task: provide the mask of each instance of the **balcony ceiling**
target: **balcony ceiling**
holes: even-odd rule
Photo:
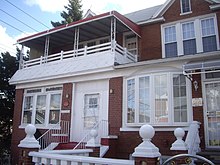
[[[110,36],[111,32],[111,20],[112,18],[116,18],[116,36],[118,34],[117,33],[121,33],[129,31],[133,31],[134,33],[140,37],[140,31],[139,26],[128,19],[122,15],[115,11],[111,11],[113,12],[110,12],[95,16],[74,22],[73,23],[54,28],[50,30],[41,32],[21,39],[16,43],[21,44],[23,44],[28,47],[33,48],[31,47],[38,48],[44,48],[46,37],[46,36],[50,36],[50,47],[57,47],[62,46],[68,43],[73,45],[75,34],[75,29],[79,27],[79,42],[87,41],[90,40],[107,36]]]

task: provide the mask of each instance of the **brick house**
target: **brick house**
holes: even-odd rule
[[[16,86],[15,109],[14,113],[12,143],[12,151],[13,165],[18,161],[18,143],[25,137],[24,130],[25,126],[30,123],[35,125],[41,135],[49,129],[64,129],[60,123],[64,121],[68,123],[68,134],[65,138],[68,148],[74,142],[79,142],[94,125],[103,125],[98,127],[100,136],[99,140],[110,147],[104,156],[128,159],[141,140],[138,133],[139,127],[146,123],[153,126],[156,131],[153,141],[160,149],[161,155],[170,155],[170,148],[175,139],[172,132],[176,127],[181,127],[188,131],[190,123],[195,120],[201,123],[199,133],[201,142],[200,146],[202,150],[213,149],[218,150],[220,146],[220,61],[219,40],[220,2],[216,0],[168,0],[165,4],[145,9],[124,15],[114,11],[98,15],[91,14],[82,20],[46,31],[18,40],[18,43],[30,48],[30,61],[20,61],[20,68],[11,79],[10,83]],[[59,149],[66,145],[57,144]]]

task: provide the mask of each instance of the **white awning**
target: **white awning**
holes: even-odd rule
[[[218,60],[208,61],[192,62],[184,64],[183,67],[183,73],[186,75],[199,74],[203,73],[207,73],[220,72],[220,59],[216,59]]]

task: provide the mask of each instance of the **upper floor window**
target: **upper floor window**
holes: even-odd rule
[[[191,12],[191,5],[190,0],[180,0],[181,2],[181,13],[186,13]]]
[[[170,125],[183,123],[187,123],[189,120],[189,109],[190,100],[189,93],[187,93],[187,83],[190,83],[184,75],[179,73],[161,73],[159,74],[154,74],[141,76],[132,78],[127,80],[126,87],[126,114],[127,112],[126,119],[126,123],[129,125],[137,125],[145,123],[149,123],[155,125]]]
[[[182,22],[177,22],[172,24],[164,25],[162,27],[162,43],[163,57],[169,58],[170,57],[174,57],[184,55],[191,55],[204,52],[209,52],[218,50],[219,45],[218,44],[218,34],[216,18],[215,16],[209,16],[205,18],[200,18],[192,19]]]
[[[61,93],[63,88],[59,87],[57,88],[43,88],[39,90],[32,89],[30,90],[26,90],[25,92],[23,106],[22,124],[34,124],[38,127],[43,127],[47,126],[51,124],[56,124],[60,121],[61,101]],[[37,92],[29,92],[31,91],[39,91]]]
[[[125,33],[124,36],[124,47],[126,47],[129,52],[135,55],[136,55],[138,54],[137,37],[135,34],[129,33]]]

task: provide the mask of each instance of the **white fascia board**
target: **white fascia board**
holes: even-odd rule
[[[220,4],[215,4],[217,5],[211,5],[210,8],[212,10],[219,10],[220,8]]]
[[[144,21],[137,23],[138,25],[149,24],[153,23],[164,22],[165,21],[164,17],[160,17],[158,18],[152,19],[145,21]]]
[[[175,0],[167,0],[162,7],[163,8],[161,8],[154,14],[152,18],[156,18],[163,15],[166,11],[173,3]]]

